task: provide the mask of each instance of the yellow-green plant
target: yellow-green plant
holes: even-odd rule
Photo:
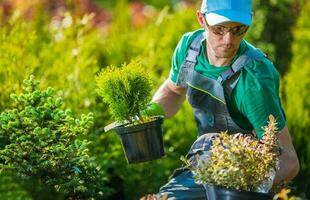
[[[264,129],[265,133],[262,140],[258,140],[252,136],[238,133],[239,134],[230,135],[225,132],[220,133],[214,140],[210,152],[211,153],[209,159],[204,160],[197,156],[196,157],[198,163],[197,167],[191,167],[194,172],[196,180],[200,182],[217,185],[229,188],[240,189],[250,191],[256,191],[258,187],[266,180],[269,178],[271,170],[276,168],[278,161],[278,149],[277,140],[275,135],[277,131],[275,118],[271,116],[269,118],[269,124]],[[186,164],[190,164],[188,160]]]
[[[100,74],[96,77],[98,89],[98,93],[109,106],[112,116],[119,122],[123,122],[127,120],[132,123],[134,116],[137,116],[139,120],[143,120],[143,119],[140,113],[146,106],[149,101],[150,101],[152,85],[151,80],[148,74],[142,68],[141,64],[136,59],[128,64],[123,64],[122,67],[118,68],[114,66],[110,66],[102,70]]]
[[[294,196],[293,196],[289,194],[291,191],[290,189],[284,188],[272,198],[274,199],[272,200],[301,200],[301,198]]]

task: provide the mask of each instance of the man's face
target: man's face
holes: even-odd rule
[[[212,51],[212,54],[218,58],[231,58],[236,53],[245,34],[248,28],[248,27],[242,24],[233,22],[228,22],[220,25],[208,26],[208,25],[205,27],[207,31],[207,41],[208,49]]]

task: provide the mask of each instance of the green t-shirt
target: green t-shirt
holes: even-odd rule
[[[259,139],[263,136],[263,132],[262,127],[267,124],[268,117],[271,113],[276,118],[278,130],[281,130],[286,124],[284,112],[283,112],[279,96],[279,76],[278,72],[272,63],[266,58],[262,58],[262,59],[248,63],[241,71],[239,80],[231,95],[231,100],[226,103],[233,120],[243,129],[250,132],[254,129]],[[172,82],[176,83],[181,66],[185,59],[189,46],[197,35],[204,31],[202,28],[198,30],[184,34],[178,44],[174,52],[172,59],[172,65],[170,73],[170,78]],[[220,74],[230,67],[229,66],[217,67],[209,64],[207,56],[205,55],[206,49],[206,42],[204,39],[201,43],[201,51],[197,58],[197,64],[194,69],[201,74],[212,79],[217,79]],[[234,60],[240,56],[249,48],[253,48],[254,47],[243,39]]]

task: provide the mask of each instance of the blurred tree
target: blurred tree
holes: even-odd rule
[[[285,105],[286,114],[289,128],[293,138],[294,144],[298,154],[301,166],[300,172],[296,180],[297,187],[299,192],[305,192],[309,198],[310,196],[310,184],[309,180],[310,174],[310,147],[309,143],[310,121],[310,79],[310,23],[309,25],[310,17],[310,1],[307,1],[302,7],[302,9],[296,25],[293,30],[294,38],[292,48],[293,58],[288,72],[284,79]]]
[[[302,0],[286,0],[282,1],[274,0],[253,0],[253,24],[246,38],[262,49],[273,62],[281,74],[283,74],[287,71],[289,63],[292,57],[290,48],[292,40],[292,33],[291,29],[295,22],[299,12],[298,12],[302,3]]]

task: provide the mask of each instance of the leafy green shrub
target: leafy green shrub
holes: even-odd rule
[[[37,187],[45,185],[56,191],[64,194],[68,198],[89,198],[91,197],[102,198],[104,188],[104,177],[100,168],[96,168],[88,153],[87,145],[90,143],[86,140],[81,140],[76,137],[82,134],[86,134],[88,129],[93,125],[93,114],[82,115],[80,118],[74,118],[71,111],[61,109],[62,103],[62,99],[53,97],[54,91],[51,87],[44,91],[38,90],[38,82],[31,78],[24,81],[24,93],[19,95],[13,94],[11,96],[15,103],[14,107],[1,113],[0,118],[0,133],[1,137],[6,137],[8,141],[4,148],[0,150],[0,158],[4,160],[4,163],[0,165],[1,172],[15,173],[17,177],[23,180],[35,180]]]
[[[257,191],[258,187],[266,180],[270,178],[271,170],[275,170],[278,162],[279,155],[276,137],[276,133],[277,131],[275,119],[270,115],[268,126],[264,127],[265,133],[261,141],[250,135],[245,135],[240,133],[232,135],[229,135],[225,132],[220,133],[212,142],[209,158],[205,160],[199,156],[195,157],[199,165],[193,167],[186,161],[190,168],[192,168],[194,172],[194,176],[197,181],[204,183],[212,184],[229,188],[246,190],[249,191]]]
[[[33,21],[27,22],[20,18],[14,18],[0,29],[0,87],[1,91],[0,98],[0,110],[8,106],[10,93],[21,91],[22,81],[31,74],[33,74],[40,79],[42,87],[50,86],[56,89],[57,95],[61,96],[66,105],[75,112],[80,114],[90,110],[96,115],[105,118],[107,114],[100,112],[96,113],[96,111],[101,104],[97,100],[95,91],[96,85],[92,79],[96,72],[99,71],[99,62],[101,54],[100,48],[101,44],[98,32],[91,27],[89,23],[92,15],[87,15],[79,17],[65,13],[61,19],[55,20],[50,20],[45,16],[38,15]]]
[[[133,61],[128,64],[124,64],[121,68],[118,68],[111,66],[101,71],[101,72],[96,78],[98,89],[98,93],[109,106],[112,115],[117,121],[122,122],[125,120],[132,122],[134,116],[138,116],[139,120],[144,120],[140,113],[144,109],[145,109],[148,102],[150,101],[152,85],[151,80],[147,73],[143,70],[141,64],[137,61]]]
[[[40,14],[45,12],[34,13],[34,21],[26,21],[22,18],[15,15],[6,23],[0,29],[0,111],[4,111],[4,109],[14,106],[14,102],[10,100],[10,93],[19,93],[22,89],[22,85],[23,79],[28,78],[30,74],[34,74],[41,83],[38,87],[43,88],[50,86],[54,88],[57,96],[61,96],[65,105],[75,113],[79,114],[93,111],[95,118],[90,134],[77,136],[80,138],[85,138],[94,142],[89,145],[90,153],[102,167],[102,172],[114,164],[101,161],[101,159],[109,159],[116,154],[120,157],[122,152],[121,147],[117,153],[111,153],[108,145],[114,145],[113,150],[118,146],[118,139],[106,135],[102,137],[102,142],[99,138],[100,129],[108,118],[109,113],[104,111],[106,106],[100,100],[96,94],[96,83],[93,81],[95,73],[99,71],[99,63],[102,54],[100,49],[102,39],[96,30],[92,29],[89,23],[91,16],[87,15],[83,16],[73,16],[68,13],[64,14],[62,18],[56,18],[52,20],[47,16]],[[0,148],[4,148],[4,146],[7,142],[5,138],[0,138]]]

